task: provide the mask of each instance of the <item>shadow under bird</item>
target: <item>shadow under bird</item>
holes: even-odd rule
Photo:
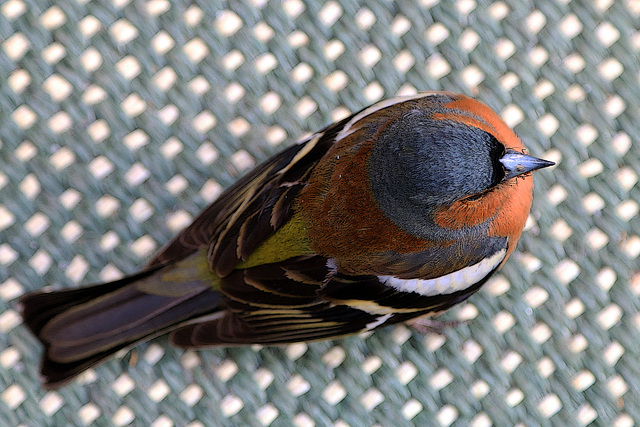
[[[278,344],[332,338],[367,331],[400,322],[421,322],[469,298],[504,264],[516,246],[531,207],[533,180],[531,172],[554,164],[528,155],[521,141],[490,107],[463,95],[447,92],[427,92],[384,100],[329,126],[265,161],[221,195],[167,245],[140,272],[113,282],[75,289],[33,292],[20,299],[23,320],[45,347],[40,371],[45,388],[56,388],[120,350],[163,333],[171,333],[171,343],[182,348],[252,344]]]

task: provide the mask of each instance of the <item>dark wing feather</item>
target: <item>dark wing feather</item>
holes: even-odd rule
[[[350,116],[313,135],[305,141],[290,147],[261,164],[227,190],[208,207],[200,213],[192,223],[172,240],[146,265],[146,269],[157,267],[181,259],[200,248],[208,247],[211,265],[218,275],[228,274],[239,262],[245,259],[265,240],[290,219],[294,200],[299,191],[303,188],[312,169],[334,143],[335,136],[352,117]]]
[[[176,346],[187,347],[251,344],[280,344],[323,339],[347,335],[405,321],[428,314],[437,314],[466,299],[480,288],[493,273],[467,289],[447,295],[424,296],[414,293],[400,292],[381,283],[377,276],[351,276],[336,272],[329,267],[325,258],[315,255],[235,271],[221,280],[221,291],[227,299],[228,311],[221,317],[190,324],[173,332],[172,341]]]
[[[356,333],[366,329],[367,324],[376,320],[378,316],[344,305],[336,305],[322,297],[322,289],[330,270],[326,267],[326,258],[315,256],[293,258],[283,262],[236,270],[221,280],[220,290],[227,299],[227,311],[222,317],[188,325],[173,332],[172,341],[176,346],[187,347],[244,344],[278,344],[321,339]]]
[[[191,224],[177,235],[146,265],[146,270],[179,260],[198,249],[209,246],[215,241],[214,237],[224,233],[225,224],[246,206],[247,201],[254,199],[261,188],[266,186],[277,177],[277,171],[286,166],[305,145],[301,144],[291,147],[261,164],[229,188],[217,199],[200,213]]]

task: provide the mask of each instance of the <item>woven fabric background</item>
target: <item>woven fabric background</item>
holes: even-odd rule
[[[0,5],[0,425],[304,426],[505,425],[585,425],[630,426],[640,420],[640,232],[638,175],[640,171],[640,3],[636,0],[539,0],[532,4],[515,0],[330,1],[106,0],[5,0]],[[134,348],[61,389],[47,392],[39,387],[37,369],[41,349],[20,321],[15,302],[22,293],[49,285],[60,288],[116,278],[137,268],[200,210],[251,167],[306,134],[384,97],[428,89],[447,89],[475,96],[496,109],[524,140],[532,154],[558,162],[557,167],[537,173],[534,206],[518,250],[500,274],[463,305],[443,317],[468,321],[439,335],[421,335],[403,326],[341,340],[283,347],[219,349],[186,352],[170,348],[165,337]]]

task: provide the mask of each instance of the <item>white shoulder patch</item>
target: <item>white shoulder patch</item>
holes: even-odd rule
[[[441,277],[430,279],[401,279],[391,276],[379,276],[380,281],[384,284],[403,292],[414,292],[424,296],[433,296],[443,294],[449,294],[466,289],[482,280],[502,262],[506,255],[506,248],[502,250],[476,264],[464,268],[453,272]]]

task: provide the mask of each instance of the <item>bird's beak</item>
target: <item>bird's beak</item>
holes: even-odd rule
[[[504,181],[535,170],[555,165],[555,163],[550,161],[529,156],[514,150],[507,150],[505,154],[500,159],[500,161],[504,167],[506,172]]]

